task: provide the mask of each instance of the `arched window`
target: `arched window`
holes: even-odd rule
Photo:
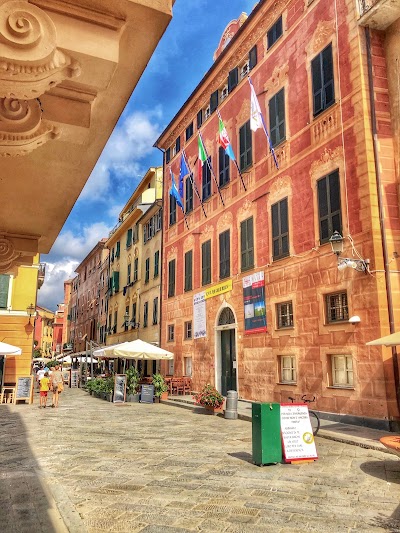
[[[230,324],[234,324],[235,320],[234,315],[232,311],[228,306],[221,311],[218,322],[219,327],[220,326]]]

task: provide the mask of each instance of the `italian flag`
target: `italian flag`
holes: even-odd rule
[[[201,170],[204,164],[207,160],[207,157],[205,148],[201,138],[200,134],[198,134],[198,169],[200,181],[202,177],[201,172]]]

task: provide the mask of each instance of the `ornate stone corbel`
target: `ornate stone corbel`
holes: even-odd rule
[[[18,156],[25,155],[46,142],[59,136],[59,130],[55,125],[48,121],[42,119],[42,113],[39,101],[36,99],[27,101],[8,98],[4,98],[0,100],[0,156]]]
[[[39,96],[66,79],[78,76],[81,72],[79,63],[57,47],[56,27],[50,17],[42,10],[36,6],[22,0],[11,0],[0,5],[0,97],[23,99],[31,99]]]
[[[6,273],[11,269],[13,264],[15,260],[21,256],[21,253],[17,252],[12,242],[8,239],[0,236],[0,273]]]

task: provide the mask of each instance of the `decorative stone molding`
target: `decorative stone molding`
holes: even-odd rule
[[[2,98],[0,101],[0,156],[21,156],[28,153],[47,142],[48,140],[57,138],[60,134],[58,127],[48,121],[42,120],[42,112],[39,103],[37,99],[27,101],[9,98]]]
[[[250,200],[246,198],[241,207],[238,211],[238,220],[243,220],[247,217],[248,217],[253,208],[253,204]]]
[[[222,216],[219,219],[217,223],[217,227],[220,229],[229,227],[232,223],[233,219],[233,216],[231,212],[224,212]]]
[[[212,235],[214,231],[214,229],[211,225],[207,224],[206,225],[202,231],[202,241],[208,240]]]
[[[316,117],[313,122],[311,126],[312,136],[312,143],[316,145],[325,143],[324,142],[331,136],[336,134],[340,121],[339,113],[339,109],[338,105],[332,105],[326,113],[323,113],[321,117]]]
[[[268,203],[271,205],[283,198],[292,195],[292,181],[290,176],[282,176],[275,180],[271,186],[268,197]]]
[[[280,66],[276,66],[273,71],[271,76],[264,85],[264,92],[270,92],[274,93],[283,86],[287,79],[288,75],[289,67],[288,63],[283,64],[285,65]]]
[[[290,142],[286,141],[275,149],[275,156],[278,162],[279,170],[277,168],[274,161],[272,154],[268,151],[269,172],[277,172],[287,165],[290,160]]]
[[[0,96],[9,98],[26,99],[36,98],[66,79],[78,76],[81,71],[79,63],[64,52],[57,48],[57,38],[55,25],[48,15],[41,9],[24,0],[11,0],[0,5]]]
[[[241,108],[237,114],[237,125],[241,125],[248,120],[249,120],[250,114],[250,99],[245,99],[242,104]]]
[[[14,246],[12,242],[8,239],[0,236],[0,273],[4,273],[8,271],[12,267],[13,263],[21,254],[16,251]]]
[[[329,21],[319,21],[316,29],[313,35],[306,48],[307,56],[313,56],[319,52],[327,45],[328,45],[335,31],[335,24],[333,20]]]
[[[172,246],[168,251],[167,254],[167,258],[170,259],[168,260],[173,259],[174,255],[176,258],[177,254],[177,248],[176,246]]]
[[[314,179],[322,176],[336,169],[342,167],[343,159],[343,151],[342,146],[338,146],[333,150],[326,148],[324,149],[319,160],[313,162],[310,169],[310,177]]]
[[[184,241],[183,246],[184,251],[187,251],[193,248],[194,244],[194,237],[191,233]]]

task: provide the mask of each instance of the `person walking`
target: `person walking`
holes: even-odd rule
[[[48,372],[45,372],[44,377],[41,378],[40,383],[40,403],[39,408],[46,408],[48,392],[49,391],[50,381],[48,374]]]
[[[62,373],[58,365],[56,365],[51,375],[51,379],[52,401],[52,407],[54,408],[58,407],[59,395],[61,391],[62,393],[63,387],[63,378]]]
[[[36,375],[37,385],[40,392],[40,382],[43,377],[44,377],[45,371],[42,366],[37,372]]]

